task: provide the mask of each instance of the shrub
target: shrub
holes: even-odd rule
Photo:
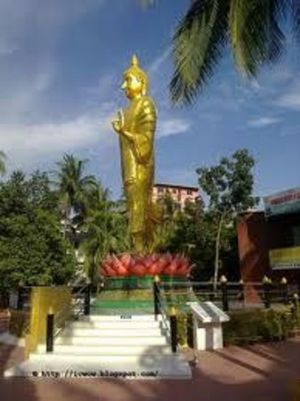
[[[223,327],[224,341],[225,345],[244,345],[259,342],[278,341],[283,340],[291,336],[292,332],[300,323],[300,310],[297,317],[290,306],[283,306],[272,309],[256,309],[236,311],[229,312],[230,317],[230,321],[224,324]],[[177,315],[177,323],[178,341],[180,345],[187,345],[187,313],[181,310]]]
[[[263,342],[284,340],[291,335],[292,331],[298,323],[298,317],[295,317],[291,310],[291,308],[287,306],[283,306],[275,309],[258,309],[230,312],[230,321],[224,325],[224,340],[225,344],[234,344],[239,345],[252,343],[260,341]]]
[[[11,315],[9,325],[9,332],[14,335],[18,337],[24,337],[28,328],[29,320],[29,313],[24,311],[12,310],[10,310]]]

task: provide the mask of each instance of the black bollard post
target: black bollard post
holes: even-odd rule
[[[245,301],[244,286],[244,281],[241,279],[239,282],[238,286],[239,292],[239,299],[242,303],[243,302]]]
[[[297,293],[296,292],[293,296],[292,300],[293,304],[293,315],[295,320],[298,320],[299,310],[299,297]]]
[[[160,292],[159,285],[159,277],[157,276],[155,276],[153,283],[153,289],[154,307],[154,313],[156,321],[160,313],[159,296],[159,290]]]
[[[187,316],[187,343],[189,347],[193,349],[194,347],[194,320],[193,315],[192,313],[188,313]]]
[[[209,290],[208,290],[209,292],[209,301],[213,302],[215,300],[216,294],[214,286],[213,278],[212,278],[209,283],[209,288],[208,286]]]
[[[46,353],[53,352],[54,340],[54,314],[51,312],[50,311],[47,315],[46,320]]]
[[[229,310],[228,293],[227,279],[225,276],[221,276],[220,281],[221,285],[222,297],[222,302],[224,312]]]
[[[282,293],[283,303],[286,305],[288,305],[289,301],[288,284],[287,279],[284,277],[283,277],[280,284],[281,284]]]
[[[171,348],[173,353],[176,353],[177,351],[177,320],[176,311],[174,307],[172,307],[171,310],[170,319],[171,337]]]
[[[271,306],[271,293],[270,295],[271,287],[271,282],[269,278],[265,276],[263,279],[263,283],[264,299],[264,304],[266,309],[270,308]]]
[[[87,316],[90,314],[90,308],[91,290],[91,284],[88,284],[86,287],[85,295],[84,300],[84,315]]]

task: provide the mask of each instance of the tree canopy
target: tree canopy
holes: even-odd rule
[[[258,202],[258,198],[253,196],[253,188],[254,182],[252,170],[254,166],[255,162],[253,158],[249,153],[247,149],[240,149],[233,154],[230,158],[225,157],[220,160],[219,164],[211,167],[198,168],[196,171],[198,175],[199,185],[203,192],[208,198],[208,206],[207,213],[211,220],[215,226],[215,250],[214,273],[214,285],[217,285],[219,267],[220,263],[220,250],[225,227],[227,227],[227,232],[230,236],[230,225],[235,231],[235,219],[239,213],[255,206]],[[234,240],[231,233],[231,241]]]
[[[74,253],[68,242],[62,237],[60,219],[57,213],[56,194],[51,191],[48,177],[46,173],[35,172],[28,180],[21,171],[13,172],[8,181],[0,184],[0,284],[2,288],[15,287],[21,282],[27,285],[41,285],[62,284],[68,282],[74,274],[75,264]]]

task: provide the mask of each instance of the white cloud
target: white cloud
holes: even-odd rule
[[[171,47],[168,47],[160,56],[153,60],[148,69],[149,76],[150,75],[155,74],[162,66],[168,58],[171,52]]]
[[[287,108],[296,110],[300,110],[300,87],[296,85],[296,89],[295,87],[292,88],[290,92],[285,94],[279,98],[276,102],[277,105]]]
[[[274,117],[262,117],[248,121],[248,126],[252,127],[253,128],[261,128],[276,124],[280,122],[281,120],[281,119]]]
[[[18,49],[22,48],[28,37],[34,36],[38,42],[42,40],[44,44],[43,51],[49,53],[48,45],[55,42],[59,36],[61,30],[66,28],[69,24],[76,21],[94,8],[103,6],[107,0],[11,0],[0,0],[0,55],[5,56],[10,55]]]
[[[106,153],[108,149],[116,144],[116,139],[110,126],[111,117],[115,106],[108,103],[103,103],[101,109],[96,113],[86,113],[72,120],[58,122],[54,121],[37,124],[0,124],[0,149],[7,153],[12,167],[16,166],[26,167],[30,166],[32,162],[49,158],[57,157],[62,153],[98,147],[99,151],[99,156]]]
[[[180,118],[170,118],[168,119],[164,119],[160,121],[158,119],[157,136],[159,138],[166,137],[168,136],[181,134],[186,132],[190,130],[191,126],[191,123],[187,120]]]
[[[25,118],[28,119],[33,114],[39,115],[41,111],[40,98],[51,86],[55,78],[55,71],[52,65],[47,63],[42,67],[42,71],[26,78],[21,76],[19,82],[14,82],[10,81],[7,86],[2,88],[2,95],[0,98],[0,122],[2,123],[10,121],[19,122]],[[4,85],[5,78],[1,77],[0,79],[0,83]]]

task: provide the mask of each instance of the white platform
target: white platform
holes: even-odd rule
[[[194,347],[198,350],[214,350],[223,348],[223,331],[222,324],[229,321],[229,316],[212,302],[190,302],[189,305],[191,309],[193,314],[194,324]]]
[[[35,352],[31,354],[28,360],[4,373],[5,377],[16,376],[85,377],[107,377],[146,378],[171,378],[186,379],[191,378],[191,371],[189,365],[180,354],[173,354],[167,337],[160,320],[156,321],[152,315],[144,315],[142,316],[123,317],[117,316],[96,316],[84,317],[79,321],[70,323],[60,334],[55,341],[53,353],[46,353],[45,344],[40,344]]]

